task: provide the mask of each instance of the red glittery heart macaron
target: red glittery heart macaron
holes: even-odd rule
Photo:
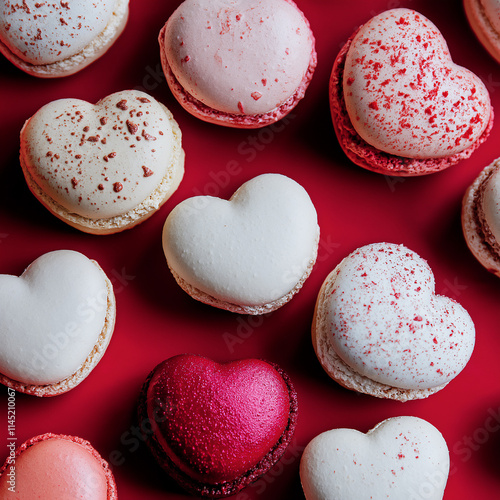
[[[150,373],[142,389],[138,410],[140,426],[143,432],[148,435],[147,443],[158,462],[178,483],[193,494],[215,498],[233,495],[265,473],[280,459],[292,437],[297,417],[297,395],[287,375],[276,365],[258,359],[245,359],[221,364],[197,355],[184,354],[172,357],[161,363]]]

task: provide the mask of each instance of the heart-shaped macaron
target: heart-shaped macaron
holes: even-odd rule
[[[67,250],[60,250],[44,254],[35,260],[20,277],[9,275],[0,275],[0,372],[0,382],[23,392],[40,396],[51,396],[65,392],[80,383],[100,361],[110,341],[113,332],[115,319],[115,301],[111,283],[97,263],[78,252]]]
[[[258,314],[269,312],[286,303],[300,288],[311,271],[316,259],[319,236],[316,211],[306,191],[297,183],[286,176],[275,174],[265,174],[256,177],[242,185],[229,200],[206,196],[189,198],[175,207],[166,220],[163,233],[163,246],[168,264],[180,286],[194,298],[218,307],[241,313]]]
[[[90,11],[87,0],[78,0],[50,2],[14,2],[6,0],[0,0],[0,51],[17,66],[31,74],[42,77],[58,77],[74,73],[102,55],[112,44],[124,29],[128,15],[128,0],[103,0],[94,3]]]
[[[329,96],[333,125],[339,142],[347,157],[361,167],[386,175],[411,176],[425,175],[443,170],[471,156],[478,147],[487,140],[492,129],[494,116],[487,90],[482,82],[471,72],[453,63],[445,41],[436,26],[423,15],[413,10],[400,8],[382,12],[357,29],[341,49],[334,62],[329,85]]]
[[[297,403],[296,394],[287,375],[277,366],[260,360],[248,359],[221,364],[200,356],[187,354],[172,357],[157,366],[151,373],[143,386],[139,406],[139,418],[143,432],[149,431],[148,445],[159,463],[184,487],[195,494],[214,498],[232,495],[262,475],[277,462],[285,450],[293,434],[297,415]]]
[[[31,438],[16,449],[14,440],[8,443],[9,455],[5,463],[0,469],[0,499],[25,499],[62,500],[78,499],[83,500],[114,500],[118,498],[115,480],[107,462],[103,459],[94,447],[87,441],[75,436],[48,433]]]
[[[488,125],[491,107],[488,92],[479,78],[468,70],[453,63],[445,40],[433,23],[417,12],[407,9],[395,9],[378,15],[365,24],[354,37],[346,57],[343,77],[345,102],[350,119],[358,134],[368,143],[392,155],[414,158],[440,158],[459,153],[475,143]]]
[[[449,452],[445,440],[439,431],[429,423],[416,417],[397,417],[385,420],[366,434],[352,429],[336,429],[325,432],[314,438],[305,448],[300,465],[300,476],[306,500],[364,500],[377,499],[400,500],[442,500],[450,468]]]
[[[466,310],[453,299],[436,294],[433,273],[426,261],[404,246],[387,243],[376,243],[359,248],[346,257],[326,278],[318,297],[313,328],[313,337],[316,351],[321,364],[332,377],[346,387],[377,396],[404,400],[424,397],[442,388],[462,371],[472,354],[475,338],[474,324]]]
[[[95,105],[78,99],[63,99],[54,101],[44,106],[26,122],[21,133],[21,163],[28,185],[37,198],[52,212],[66,222],[84,231],[94,233],[111,233],[131,227],[153,214],[178,187],[184,171],[184,156],[181,146],[181,132],[167,108],[147,94],[137,91],[121,91],[104,98]]]

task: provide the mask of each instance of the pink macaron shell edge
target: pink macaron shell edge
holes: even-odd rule
[[[108,464],[91,444],[90,442],[82,438],[75,436],[51,433],[50,432],[32,437],[16,448],[15,456],[16,460],[24,451],[40,442],[55,439],[64,440],[79,444],[81,446],[92,456],[101,467],[107,483],[107,500],[117,500],[118,498],[117,488],[114,476]],[[0,469],[0,479],[11,463],[9,456]]]
[[[473,145],[461,152],[444,158],[418,159],[406,158],[389,154],[377,149],[362,139],[355,130],[350,120],[343,95],[343,72],[347,54],[353,39],[357,32],[355,31],[338,54],[333,66],[329,84],[329,93],[330,109],[335,132],[339,142],[345,154],[352,162],[361,167],[374,172],[387,175],[405,177],[426,175],[444,170],[469,157],[488,137],[493,126],[494,112],[491,106],[489,121],[483,133]]]
[[[278,372],[287,386],[290,399],[290,410],[286,429],[274,447],[250,470],[245,474],[233,480],[217,484],[205,484],[192,478],[178,467],[163,448],[158,438],[152,433],[144,436],[148,447],[158,464],[185,490],[194,495],[211,498],[221,498],[234,495],[266,473],[273,465],[277,463],[285,452],[293,436],[297,422],[298,410],[298,399],[296,391],[287,373],[274,363],[265,361]],[[156,374],[162,368],[164,361],[153,369],[147,377],[143,385],[139,396],[137,408],[137,415],[139,426],[142,430],[149,429],[149,425],[144,425],[150,420],[147,408],[147,396],[150,383]]]

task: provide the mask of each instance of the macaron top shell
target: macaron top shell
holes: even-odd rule
[[[182,472],[199,482],[213,484],[232,481],[247,473],[274,448],[287,428],[291,405],[289,390],[282,377],[270,364],[259,360],[243,360],[224,364],[220,364],[199,356],[189,355],[180,355],[167,360],[157,367],[149,383],[147,394],[147,413],[155,431],[155,438],[169,457]]]
[[[35,65],[42,65],[54,63],[75,55],[83,49],[105,29],[113,14],[116,0],[103,0],[96,2],[89,2],[84,0],[33,2],[15,2],[8,0],[0,0],[0,39],[22,60]]]
[[[117,217],[137,208],[153,193],[172,167],[174,155],[174,143],[172,125],[164,107],[150,96],[140,91],[123,91],[109,95],[95,105],[79,99],[61,99],[45,104],[25,125],[21,134],[21,157],[26,169],[34,181],[50,198],[69,212],[94,220]]]
[[[378,243],[359,248],[342,261],[328,279],[332,285],[327,299],[325,325],[329,325],[329,342],[338,356],[352,369],[371,380],[393,387],[405,389],[426,389],[441,386],[454,378],[466,365],[472,353],[475,339],[474,325],[466,310],[453,300],[436,294],[433,274],[426,261],[404,246],[386,243]]]
[[[45,385],[57,383],[74,374],[82,365],[93,350],[104,327],[108,306],[108,292],[105,275],[94,263],[81,253],[68,250],[61,250],[44,254],[33,262],[20,277],[0,274],[0,373],[16,381],[34,385]]]
[[[100,458],[90,452],[89,444],[85,441],[77,438],[62,438],[57,435],[47,435],[39,440],[34,439],[15,457],[15,494],[11,493],[7,466],[0,478],[0,497],[17,499],[70,500],[107,500],[116,499],[116,494],[108,494],[108,478]]]
[[[239,115],[255,115],[267,113],[277,108],[295,93],[307,72],[314,47],[314,40],[307,21],[293,2],[286,0],[276,0],[272,2],[261,0],[231,0],[208,2],[197,0],[185,0],[172,15],[166,25],[164,40],[167,61],[173,73],[186,92],[211,108],[224,112]]]
[[[422,15],[410,9],[392,9],[376,16],[361,27],[354,37],[346,58],[343,79],[345,105],[352,124],[359,136],[369,144],[384,152],[397,156],[420,159],[447,157],[464,151],[477,141],[488,126],[491,110],[489,95],[484,85],[478,77],[468,70],[453,63],[445,40],[434,24]]]

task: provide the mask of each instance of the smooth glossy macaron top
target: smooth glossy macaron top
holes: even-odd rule
[[[198,0],[185,0],[172,15],[165,26],[163,44],[168,64],[176,79],[187,93],[214,110],[242,116],[265,114],[279,107],[293,95],[301,85],[308,71],[314,49],[314,39],[307,20],[294,3],[288,0],[276,0],[272,2],[260,0],[220,0],[212,2],[205,2]]]
[[[116,487],[110,471],[105,463],[87,441],[71,436],[63,436],[52,434],[46,434],[32,439],[23,445],[17,452],[14,461],[5,463],[0,480],[0,497],[4,499],[13,498],[17,499],[66,500],[116,500]],[[10,467],[14,467],[15,475],[10,474]]]
[[[457,376],[468,362],[474,348],[475,336],[474,324],[466,310],[452,299],[435,293],[435,283],[433,273],[426,261],[404,246],[386,243],[376,243],[359,248],[343,260],[329,277],[330,287],[325,291],[324,322],[328,342],[338,356],[355,372],[373,381],[396,388],[421,390],[442,386]]]
[[[105,275],[95,263],[79,252],[67,250],[60,250],[44,254],[35,260],[20,277],[5,274],[0,277],[0,374],[12,380],[30,385],[43,386],[57,383],[69,377],[79,370],[94,349],[106,324],[108,311],[108,289]]]
[[[397,156],[420,159],[449,157],[468,149],[479,139],[490,123],[491,107],[488,91],[479,78],[468,70],[453,63],[445,40],[434,24],[422,15],[410,9],[393,9],[377,15],[360,28],[353,39],[346,58],[343,76],[344,99],[352,125],[362,139],[379,150]]]
[[[12,52],[22,60],[35,65],[42,65],[54,63],[75,55],[92,42],[105,28],[112,16],[117,0],[103,0],[90,3],[84,0],[34,2],[14,2],[7,0],[0,0],[0,40],[7,45]]]
[[[315,260],[319,235],[316,210],[306,190],[296,182],[285,176],[277,174],[262,174],[244,183],[229,200],[206,196],[189,198],[175,207],[166,220],[163,232],[163,246],[168,264],[175,274],[198,290],[227,303],[251,307],[259,307],[276,301],[287,295],[311,269]]]

